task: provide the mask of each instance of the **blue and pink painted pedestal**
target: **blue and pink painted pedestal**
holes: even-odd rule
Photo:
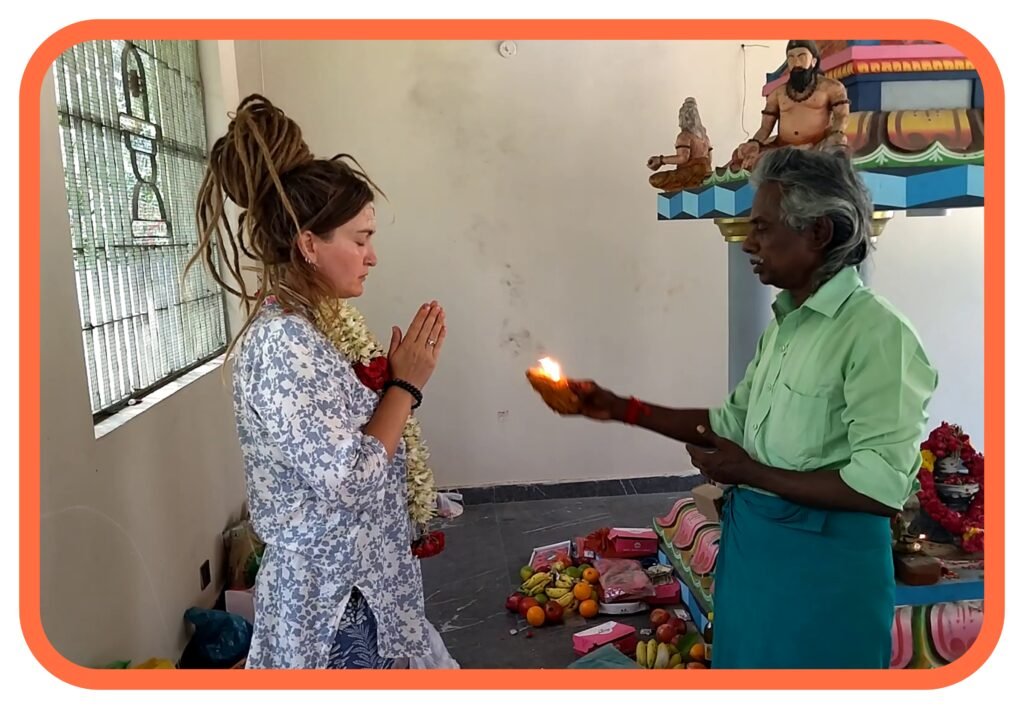
[[[893,625],[892,669],[919,669],[936,667],[951,663],[963,655],[978,637],[983,619],[984,580],[981,571],[962,571],[959,579],[948,579],[931,586],[897,585],[896,610]],[[690,499],[683,499],[664,517],[655,519],[653,526],[660,539],[659,561],[674,568],[682,590],[682,601],[687,605],[699,630],[706,628],[708,614],[713,612],[714,569],[720,532],[718,524],[706,519]]]

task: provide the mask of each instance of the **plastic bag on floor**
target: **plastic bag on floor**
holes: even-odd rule
[[[444,492],[439,492],[437,496],[437,512],[439,517],[446,519],[452,519],[460,516],[463,512],[463,507],[462,503],[463,497],[462,493]]]
[[[460,669],[459,665],[449,653],[440,634],[432,624],[428,623],[428,639],[430,651],[426,657],[415,657],[410,659],[410,669]]]
[[[178,665],[181,669],[228,669],[245,659],[250,648],[253,628],[251,624],[243,618],[221,610],[192,607],[185,614],[186,621],[194,626],[194,631],[180,658]]]
[[[639,665],[620,651],[612,644],[607,644],[578,659],[568,666],[568,669],[640,669]]]
[[[603,592],[603,600],[610,603],[634,600],[642,600],[655,594],[655,588],[639,562],[632,559],[603,558],[596,561],[594,565],[600,575],[600,582]]]

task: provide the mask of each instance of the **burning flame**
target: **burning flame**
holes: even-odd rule
[[[562,379],[562,374],[561,367],[558,362],[550,358],[546,357],[540,360],[539,360],[541,371],[544,375],[556,383]]]

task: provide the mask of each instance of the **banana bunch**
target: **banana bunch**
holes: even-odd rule
[[[546,595],[551,599],[555,600],[568,612],[573,612],[578,609],[580,602],[575,596],[573,590],[579,579],[574,578],[564,573],[553,574],[554,578],[554,584],[545,589]]]
[[[535,574],[525,581],[519,589],[528,596],[534,596],[542,592],[552,581],[552,575],[547,572],[541,572]]]
[[[674,647],[666,643],[658,643],[654,638],[647,641],[640,641],[637,646],[636,655],[637,664],[643,669],[673,669],[683,664],[681,656]]]
[[[577,609],[579,603],[573,593],[572,589],[563,588],[556,586],[552,586],[545,589],[544,592],[548,598],[557,602],[568,611],[573,611]]]
[[[567,589],[572,589],[575,584],[578,580],[571,577],[566,574],[562,573],[557,576],[555,583],[556,588]]]

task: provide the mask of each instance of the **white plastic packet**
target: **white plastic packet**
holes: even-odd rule
[[[463,497],[462,493],[448,492],[439,492],[437,495],[437,508],[438,516],[445,519],[452,519],[459,516],[463,513],[463,505],[461,504]]]
[[[429,654],[424,657],[414,657],[410,659],[410,669],[460,669],[459,665],[449,653],[440,634],[432,624],[428,623],[428,640],[430,648]]]

